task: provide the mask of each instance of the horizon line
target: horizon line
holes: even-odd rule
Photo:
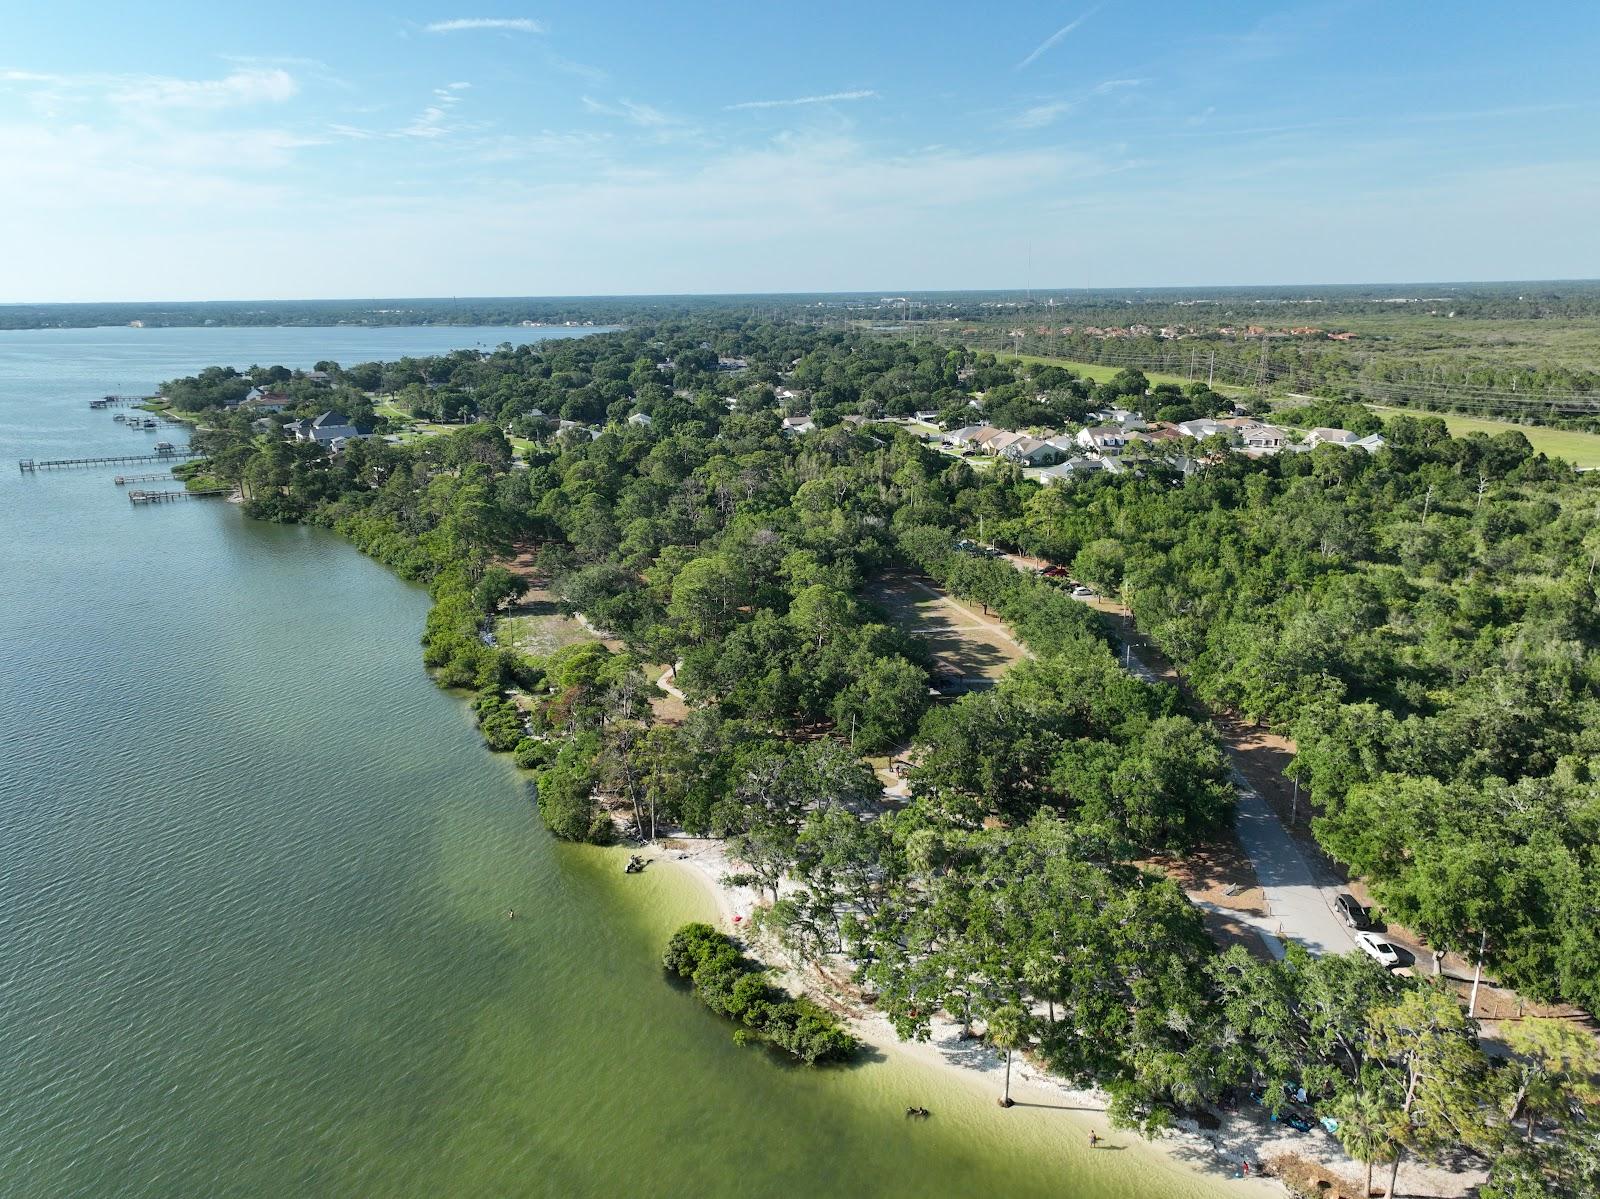
[[[1600,277],[1575,277],[1520,277],[1493,279],[1410,279],[1308,282],[1232,283],[1179,283],[1060,286],[1023,285],[943,288],[917,287],[854,288],[833,290],[635,292],[603,292],[535,295],[491,294],[415,296],[400,295],[265,297],[218,297],[199,299],[0,300],[0,309],[91,306],[280,304],[398,302],[433,303],[507,301],[657,300],[731,298],[756,298],[951,295],[1006,295],[1024,293],[1047,295],[1135,292],[1228,291],[1352,288],[1444,287],[1457,288],[1491,286],[1600,284]]]

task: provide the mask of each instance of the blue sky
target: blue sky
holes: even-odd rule
[[[55,3],[11,6],[0,42],[0,301],[570,294],[1391,281],[1600,276],[1599,3],[1272,2],[938,3],[350,3]]]

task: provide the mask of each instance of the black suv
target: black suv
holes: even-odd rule
[[[1334,905],[1341,919],[1353,929],[1361,930],[1369,927],[1367,912],[1354,897],[1346,893],[1340,893],[1335,898]]]

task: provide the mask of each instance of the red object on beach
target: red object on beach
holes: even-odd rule
[[[739,915],[735,915],[732,919],[734,923],[739,923],[744,918]]]

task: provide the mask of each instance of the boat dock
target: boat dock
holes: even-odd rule
[[[92,409],[100,409],[137,404],[158,397],[152,396],[145,396],[108,394],[98,399],[90,400],[88,405]]]
[[[117,486],[121,486],[132,483],[160,481],[169,482],[174,481],[172,473],[168,472],[162,472],[132,475],[116,475],[114,481]]]
[[[170,490],[156,491],[134,490],[128,493],[130,501],[134,505],[173,502],[186,499],[216,497],[231,494],[233,489],[229,487],[191,490]]]
[[[41,470],[91,466],[131,464],[192,458],[201,455],[187,446],[165,449],[152,453],[46,460],[24,459],[18,461],[19,472],[30,473]]]

